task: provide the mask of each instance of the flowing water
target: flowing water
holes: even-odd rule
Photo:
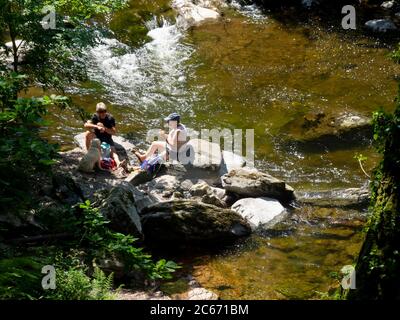
[[[125,38],[129,33],[129,17],[137,14],[138,6],[134,4],[114,19],[116,39],[103,39],[102,43],[88,52],[88,63],[90,67],[90,81],[68,89],[75,102],[91,113],[99,100],[106,102],[117,121],[118,131],[137,141],[143,140],[148,129],[160,126],[162,117],[174,111],[181,113],[185,124],[192,129],[254,129],[256,166],[286,181],[298,190],[320,190],[338,187],[357,187],[365,183],[365,177],[353,158],[355,153],[367,155],[366,169],[372,169],[378,158],[367,140],[354,144],[339,141],[335,148],[310,147],[305,149],[286,143],[288,126],[310,112],[322,112],[333,115],[350,112],[368,116],[380,106],[388,110],[393,110],[400,68],[387,57],[389,50],[378,45],[375,40],[359,35],[352,37],[322,27],[313,23],[285,23],[253,6],[240,6],[234,2],[233,8],[226,9],[223,18],[205,23],[187,30],[179,30],[165,1],[155,1],[154,17],[146,19],[147,42],[134,46]],[[288,220],[279,226],[279,230],[254,236],[244,243],[221,254],[210,256],[203,255],[189,262],[201,284],[213,289],[223,298],[319,298],[317,291],[326,291],[334,282],[329,274],[352,262],[359,249],[363,236],[360,232],[366,214],[356,210],[305,207],[295,209]],[[66,148],[71,148],[73,135],[82,131],[82,121],[73,115],[54,112],[49,118],[54,122],[46,136]]]

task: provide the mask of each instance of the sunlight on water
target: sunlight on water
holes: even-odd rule
[[[267,20],[268,18],[256,4],[248,5],[241,5],[238,1],[234,0],[232,0],[230,4],[232,8],[233,8],[239,12],[243,15],[249,18],[250,18],[250,22],[254,23],[261,22],[261,23]]]

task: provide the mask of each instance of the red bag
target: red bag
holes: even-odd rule
[[[114,159],[108,158],[106,158],[101,160],[101,167],[104,169],[108,170],[112,170],[116,168],[116,163]]]

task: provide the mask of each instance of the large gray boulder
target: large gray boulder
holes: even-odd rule
[[[220,15],[217,9],[213,6],[212,2],[216,2],[215,0],[211,1],[205,1],[203,0],[197,1],[196,0],[197,4],[190,0],[174,0],[171,5],[174,10],[178,13],[177,23],[180,28],[186,29],[198,24],[206,20],[213,19],[217,19]]]
[[[150,181],[145,184],[139,186],[139,189],[146,192],[159,202],[171,200],[171,198],[183,198],[184,186],[182,186],[182,182],[177,176],[171,175],[162,175]]]
[[[270,197],[285,201],[288,201],[294,199],[294,189],[282,181],[266,173],[259,172],[255,169],[241,168],[243,169],[233,170],[221,177],[222,185],[224,189],[241,197]]]
[[[139,215],[135,203],[135,193],[137,192],[136,188],[128,183],[124,182],[113,188],[105,198],[100,200],[95,204],[99,210],[110,222],[108,226],[115,231],[126,234],[130,234],[140,238],[142,237],[142,228]]]
[[[279,201],[271,198],[264,197],[262,198],[247,198],[241,199],[236,202],[232,205],[231,209],[239,214],[248,221],[252,229],[254,230],[261,226],[264,226],[270,223],[277,217],[281,215],[285,212],[285,208],[281,205]]]
[[[152,244],[161,246],[167,244],[187,244],[192,243],[201,244],[212,244],[216,242],[231,242],[239,238],[250,234],[251,230],[250,226],[240,215],[233,211],[228,209],[222,209],[215,206],[206,204],[192,200],[173,200],[171,201],[158,203],[145,209],[142,214],[142,225],[146,241]]]
[[[201,202],[214,205],[220,207],[226,207],[227,205],[225,201],[226,196],[226,192],[224,189],[212,187],[204,181],[200,181],[192,186],[189,191],[192,197],[196,198],[197,196]]]
[[[237,169],[239,169],[246,166],[246,160],[241,156],[230,151],[222,151],[222,156],[223,160],[221,168],[221,175],[227,173],[232,170]]]

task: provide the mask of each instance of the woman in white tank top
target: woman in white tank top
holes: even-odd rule
[[[168,160],[170,155],[173,153],[176,153],[177,157],[179,152],[184,144],[186,144],[187,140],[187,131],[185,126],[180,123],[180,117],[178,113],[173,113],[164,119],[168,124],[169,128],[169,132],[167,135],[163,130],[161,133],[161,137],[165,139],[165,141],[160,141],[160,140],[152,142],[150,147],[145,154],[141,154],[136,151],[135,154],[141,162],[152,157],[156,151],[159,155],[163,155],[164,160]]]

